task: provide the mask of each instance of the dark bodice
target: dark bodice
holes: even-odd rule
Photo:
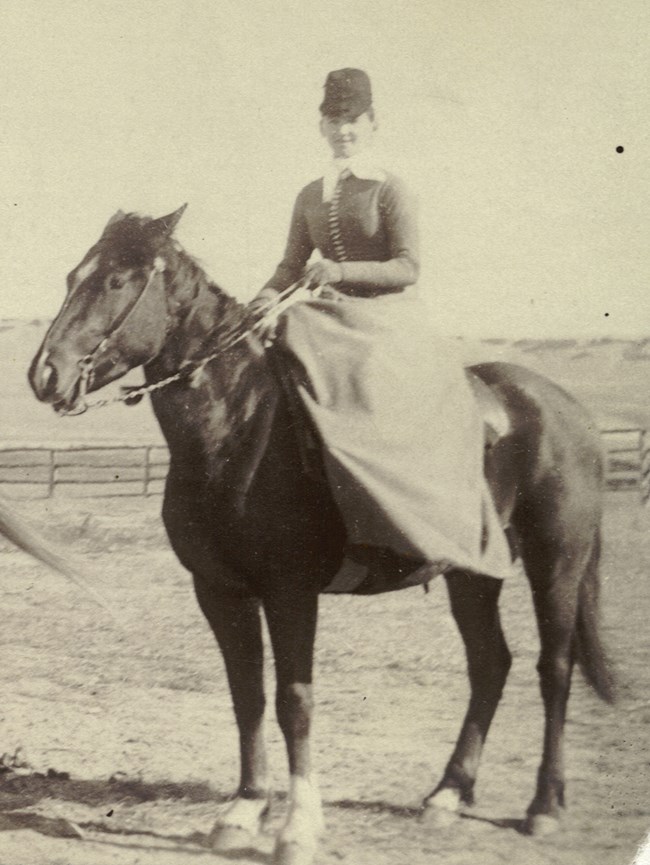
[[[341,189],[334,206],[345,256],[340,255],[332,235],[332,202],[323,202],[323,183],[320,179],[307,185],[299,194],[295,204],[284,257],[267,286],[280,291],[298,280],[306,263],[316,248],[325,258],[340,261],[343,279],[336,287],[342,292],[357,296],[371,296],[399,291],[416,281],[419,267],[417,227],[414,201],[402,182],[393,175],[387,174],[383,181],[364,179],[351,175],[340,181]]]

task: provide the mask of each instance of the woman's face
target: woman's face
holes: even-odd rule
[[[376,123],[367,112],[353,118],[345,115],[339,116],[330,116],[326,115],[321,118],[320,126],[321,132],[327,141],[335,158],[348,158],[366,149],[371,145],[376,128]]]

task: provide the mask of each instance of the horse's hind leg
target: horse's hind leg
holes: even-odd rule
[[[580,586],[591,559],[596,541],[593,518],[588,515],[579,520],[576,513],[564,515],[559,508],[544,519],[528,523],[535,526],[536,532],[522,537],[522,554],[527,574],[531,584],[541,643],[541,649],[537,667],[545,713],[545,725],[542,760],[538,773],[536,792],[527,812],[526,831],[531,834],[545,834],[556,829],[564,803],[564,728],[572,674],[575,658],[575,638]]]
[[[260,831],[269,806],[269,797],[263,723],[265,704],[263,685],[263,648],[260,607],[259,602],[253,598],[219,595],[211,581],[205,581],[195,575],[194,580],[198,602],[213,631],[223,655],[239,732],[241,767],[240,782],[235,799],[217,820],[210,835],[210,844],[214,849],[225,850],[250,846]]]
[[[473,803],[473,789],[485,740],[502,693],[512,660],[501,627],[498,604],[502,581],[458,571],[450,573],[446,577],[452,612],[465,645],[471,692],[469,706],[453,753],[448,763],[441,781],[435,789],[424,801],[427,817],[434,814],[436,820],[444,820],[444,814],[458,810],[461,802]]]

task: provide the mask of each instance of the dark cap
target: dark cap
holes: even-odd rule
[[[327,77],[325,85],[325,96],[320,108],[321,114],[329,116],[339,116],[344,114],[356,117],[364,113],[372,107],[372,97],[370,80],[368,76],[363,70],[352,68],[346,68],[330,72]]]

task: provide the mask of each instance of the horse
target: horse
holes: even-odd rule
[[[217,819],[208,839],[215,850],[249,847],[263,824],[270,804],[262,726],[264,714],[262,612],[266,619],[276,666],[275,712],[286,744],[290,782],[288,812],[275,844],[275,865],[308,865],[313,859],[322,825],[321,803],[310,760],[310,726],[313,714],[312,669],[319,594],[327,591],[344,555],[346,533],[323,473],[311,469],[296,436],[296,412],[273,355],[251,333],[253,319],[245,306],[219,288],[173,236],[185,206],[159,219],[118,211],[67,280],[67,295],[30,366],[29,379],[36,397],[60,412],[82,412],[88,395],[136,367],[143,367],[145,384],[132,398],[148,393],[171,455],[161,514],[172,549],[192,577],[197,599],[223,655],[239,735],[241,780],[231,804]],[[517,365],[495,362],[476,365],[469,372],[478,377],[506,412],[510,428],[486,450],[485,472],[497,509],[524,566],[533,596],[541,644],[538,666],[545,716],[543,752],[534,795],[521,825],[525,832],[541,835],[558,827],[564,804],[563,732],[572,671],[576,661],[600,698],[613,702],[616,682],[599,635],[599,570],[602,474],[601,445],[591,419],[575,399],[546,378]],[[453,816],[472,800],[481,753],[512,662],[499,619],[500,580],[453,569],[444,574],[452,613],[464,642],[470,686],[469,703],[457,741],[440,781],[422,803],[422,814]]]

